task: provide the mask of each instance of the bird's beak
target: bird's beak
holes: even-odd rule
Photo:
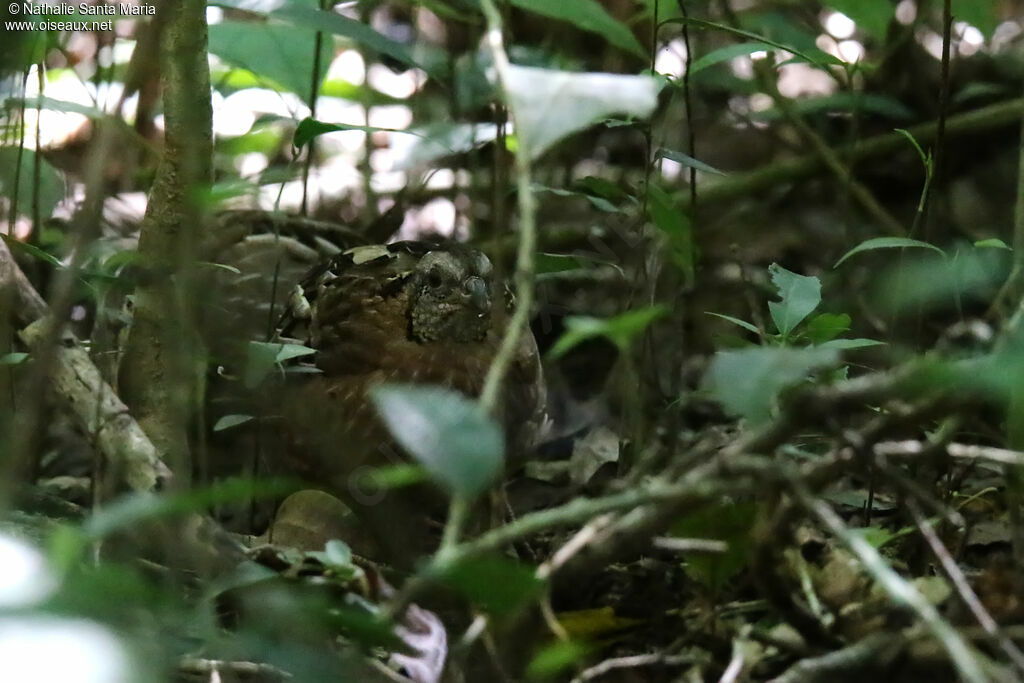
[[[472,307],[476,309],[481,315],[490,311],[491,305],[491,299],[489,290],[486,284],[482,278],[476,276],[472,276],[466,280],[464,285],[467,298]]]

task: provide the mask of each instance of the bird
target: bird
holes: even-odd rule
[[[318,264],[292,288],[278,325],[277,340],[302,344],[316,352],[299,360],[306,371],[293,375],[283,394],[283,417],[288,439],[288,474],[301,476],[337,495],[352,508],[373,537],[376,546],[397,565],[409,564],[415,554],[429,551],[433,538],[412,520],[437,510],[437,491],[403,489],[386,492],[365,489],[363,474],[375,468],[408,461],[376,413],[369,393],[383,382],[437,385],[476,399],[484,387],[485,377],[504,336],[514,302],[509,288],[497,278],[490,259],[477,248],[453,241],[400,241],[350,248]],[[536,441],[544,425],[545,386],[540,358],[533,334],[526,330],[512,358],[495,417],[504,428],[509,457],[526,454]]]

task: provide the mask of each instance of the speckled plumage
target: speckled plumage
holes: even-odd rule
[[[354,503],[378,536],[404,537],[408,530],[401,507],[423,508],[410,492],[389,493],[387,502],[373,502],[359,490],[358,476],[366,469],[403,461],[368,398],[368,389],[381,382],[438,384],[475,398],[482,389],[485,376],[502,337],[508,316],[504,284],[495,282],[489,260],[478,250],[455,243],[400,242],[352,249],[338,255],[311,271],[292,293],[280,327],[280,337],[297,339],[318,352],[311,358],[319,374],[304,376],[288,390],[284,413],[293,444],[292,471],[323,485]],[[526,334],[506,378],[499,418],[504,425],[511,456],[523,453],[533,443],[543,415],[544,387],[536,345],[531,334]],[[394,539],[379,539],[384,546]]]

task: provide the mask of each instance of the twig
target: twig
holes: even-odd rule
[[[839,516],[823,501],[813,498],[801,482],[793,479],[792,484],[795,493],[802,505],[816,516],[860,561],[865,570],[897,604],[905,604],[916,613],[924,625],[944,648],[960,675],[971,683],[984,683],[988,680],[975,654],[954,627],[944,620],[932,604],[911,584],[894,571],[880,554],[866,540],[850,531]]]
[[[890,654],[903,646],[905,639],[903,635],[883,632],[872,634],[852,645],[826,654],[819,657],[802,659],[780,676],[774,679],[771,683],[827,683],[864,669],[885,669],[885,661],[891,658]]]
[[[55,351],[54,361],[49,368],[49,376],[57,394],[86,433],[94,436],[97,447],[106,457],[113,471],[119,473],[122,481],[136,491],[150,491],[157,487],[158,482],[170,478],[170,472],[160,459],[154,447],[111,388],[104,381],[87,353],[70,336]],[[37,350],[50,336],[46,331],[51,324],[46,304],[17,266],[5,244],[0,241],[0,288],[11,287],[17,304],[16,315],[21,324],[32,318],[34,322],[21,331],[19,336],[32,349]]]
[[[979,459],[1002,464],[1017,466],[1024,466],[1024,452],[1002,448],[958,443],[947,444],[945,451],[951,457],[963,459]],[[882,456],[917,455],[926,453],[929,445],[917,440],[879,442],[873,448],[875,453]]]
[[[908,500],[907,505],[919,530],[954,585],[962,600],[980,625],[1010,659],[1019,672],[1024,672],[1024,654],[1012,641],[999,631],[999,627],[970,586],[965,576],[916,503],[912,500]]]
[[[672,655],[661,653],[644,654],[614,658],[605,660],[585,670],[573,679],[571,683],[584,683],[588,681],[596,680],[613,671],[617,670],[656,666],[673,667],[680,667],[694,662],[694,658],[686,655]]]
[[[180,672],[190,674],[203,674],[210,675],[221,672],[227,672],[244,676],[258,676],[262,677],[269,676],[281,680],[292,680],[292,675],[287,672],[268,664],[245,661],[227,661],[188,657],[184,657],[178,661],[177,667]]]
[[[705,184],[700,196],[701,204],[722,203],[753,194],[780,184],[810,177],[824,165],[824,161],[816,153],[776,162],[745,173],[734,173],[724,180]],[[1024,110],[1024,98],[1016,98],[947,118],[945,132],[947,140],[951,135],[958,135],[987,130],[1019,121]],[[852,145],[837,146],[834,150],[837,156],[851,163],[891,154],[906,145],[906,137],[899,133],[888,133],[863,140]],[[907,131],[922,145],[934,140],[937,135],[937,122],[930,122],[909,127]]]

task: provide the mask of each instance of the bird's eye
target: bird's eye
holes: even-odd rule
[[[428,286],[435,289],[440,287],[444,283],[444,278],[439,269],[434,268],[427,272],[427,282]]]

